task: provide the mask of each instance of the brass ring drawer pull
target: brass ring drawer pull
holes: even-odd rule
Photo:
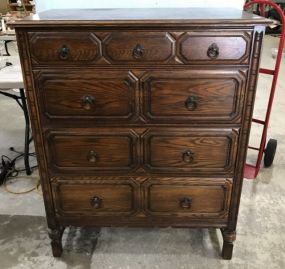
[[[198,103],[198,99],[199,100],[197,96],[195,96],[191,95],[190,97],[189,95],[185,102],[185,106],[187,110],[192,111],[194,111],[197,107]]]
[[[87,155],[87,159],[89,162],[94,163],[98,160],[98,157],[95,151],[94,150],[90,150]]]
[[[219,55],[219,48],[217,44],[216,43],[212,43],[209,47],[207,51],[207,53],[208,57],[212,59],[216,59]]]
[[[90,95],[86,95],[82,97],[81,100],[81,105],[83,109],[87,110],[91,110],[92,106],[93,107],[95,103],[95,97],[94,97]]]
[[[181,199],[180,202],[180,207],[184,209],[190,209],[191,207],[192,202],[192,198],[190,197],[185,197]]]
[[[90,199],[90,203],[93,208],[98,209],[102,207],[102,199],[96,196],[95,196]]]
[[[192,150],[187,150],[183,152],[182,157],[182,158],[185,163],[192,163],[194,160],[194,152],[193,154]]]
[[[69,58],[70,54],[70,49],[65,45],[64,44],[60,50],[59,49],[59,54],[58,54],[60,59],[63,60],[67,60]]]
[[[145,50],[142,45],[138,44],[137,44],[133,51],[133,57],[137,59],[143,58],[145,53]]]

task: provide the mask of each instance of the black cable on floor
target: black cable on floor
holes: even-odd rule
[[[24,194],[29,193],[35,190],[39,193],[40,193],[39,188],[40,184],[40,180],[37,181],[36,185],[31,188],[30,189],[18,192],[9,189],[7,183],[10,178],[14,178],[18,176],[19,174],[20,173],[26,171],[26,169],[18,169],[15,167],[16,161],[23,157],[24,157],[24,153],[19,152],[17,151],[12,147],[11,146],[10,150],[16,153],[18,153],[18,155],[12,159],[9,157],[5,155],[1,155],[0,175],[0,185],[3,185],[5,190],[10,193],[15,194]],[[35,157],[35,153],[30,153],[29,156],[34,157]],[[36,165],[32,167],[30,168],[34,169],[38,166]]]

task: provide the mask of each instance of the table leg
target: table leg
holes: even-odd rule
[[[24,160],[26,172],[27,175],[29,175],[32,173],[29,162],[29,154],[30,128],[30,122],[29,117],[26,100],[24,89],[21,88],[20,91],[21,101],[25,119],[25,141],[24,156]]]
[[[8,48],[8,43],[12,42],[9,40],[5,40],[4,42],[5,52],[6,50],[6,55],[4,56],[10,56],[10,54]]]

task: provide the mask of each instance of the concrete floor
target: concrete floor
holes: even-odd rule
[[[62,269],[69,268],[83,269],[87,268],[112,269],[121,269],[161,268],[166,269],[215,268],[268,269],[281,269],[285,268],[285,162],[285,116],[285,71],[285,60],[283,60],[271,122],[269,136],[278,140],[278,148],[273,167],[266,169],[262,169],[256,180],[245,180],[242,194],[238,227],[237,239],[235,243],[233,259],[229,261],[225,261],[220,258],[220,253],[222,241],[220,232],[213,229],[148,229],[104,228],[100,230],[83,228],[79,229],[71,228],[66,230],[64,234],[64,250],[62,258],[57,259],[52,257],[49,241],[46,230],[42,197],[37,191],[24,195],[13,195],[0,188],[0,269],[13,268],[41,269],[50,268]],[[23,149],[23,117],[20,110],[14,102],[0,95],[0,153],[11,155],[8,148],[11,144],[19,150]],[[262,74],[259,80],[255,116],[259,118],[263,118],[267,97],[267,93],[270,88],[271,78]],[[10,182],[9,188],[18,191],[34,186],[38,178],[36,171],[31,177],[27,177],[23,174],[15,180]],[[271,48],[277,46],[278,39],[271,37],[266,37],[263,51],[262,62],[262,67],[273,67],[274,61],[271,56]],[[260,137],[260,128],[254,124],[251,135],[251,144],[257,145]],[[256,152],[249,152],[248,157],[249,161],[254,161]]]

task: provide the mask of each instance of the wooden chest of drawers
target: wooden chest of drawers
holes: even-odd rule
[[[215,227],[221,229],[224,241],[222,255],[226,259],[231,259],[243,177],[243,172],[254,100],[264,26],[268,23],[265,19],[235,10],[170,9],[122,10],[49,11],[14,23],[17,35],[39,165],[48,223],[54,256],[60,256],[62,252],[61,238],[64,228],[69,225],[82,226],[88,225],[103,226]]]

